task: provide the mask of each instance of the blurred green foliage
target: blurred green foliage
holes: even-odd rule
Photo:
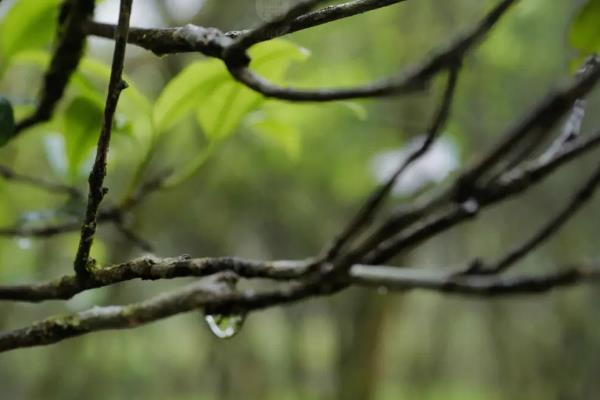
[[[353,290],[336,297],[250,315],[239,335],[225,342],[212,337],[200,315],[185,315],[131,331],[98,333],[49,347],[14,352],[0,356],[0,383],[3,398],[110,399],[399,399],[593,399],[600,391],[600,323],[594,316],[600,292],[594,288],[577,288],[540,297],[483,302],[425,294],[390,295]],[[180,171],[167,190],[150,198],[129,220],[136,231],[155,245],[157,255],[236,256],[261,259],[298,258],[314,254],[335,234],[373,187],[372,160],[384,151],[397,150],[426,129],[441,85],[429,92],[402,98],[321,104],[296,104],[264,99],[233,82],[220,62],[186,54],[159,58],[131,47],[126,67],[129,88],[123,92],[116,123],[117,133],[110,155],[107,204],[115,204],[143,180],[168,167]],[[445,135],[460,148],[462,162],[477,156],[513,121],[568,75],[570,64],[598,48],[598,2],[523,0],[465,63],[452,118]],[[273,80],[301,86],[355,85],[395,73],[412,65],[478,20],[495,1],[411,1],[306,31],[253,48],[254,67]],[[111,42],[92,38],[86,56],[53,119],[0,148],[0,162],[30,174],[80,185],[83,190],[100,122],[110,67]],[[476,256],[493,258],[544,221],[547,213],[557,209],[594,159],[592,155],[521,199],[486,212],[476,222],[453,230],[417,251],[398,258],[398,263],[450,268]],[[0,9],[0,94],[10,101],[0,103],[0,142],[9,135],[8,106],[20,117],[32,111],[51,49],[59,0],[5,0]],[[44,240],[0,238],[0,283],[31,282],[68,274],[78,239],[75,233]],[[141,300],[182,282],[134,282],[80,295],[66,304],[54,303],[33,306],[0,304],[0,328],[11,329],[52,314]],[[0,226],[42,226],[71,219],[80,206],[65,198],[0,180]],[[238,30],[259,23],[255,1],[205,1],[197,13],[179,21],[172,8],[184,7],[183,0],[157,1],[135,1],[137,23],[151,17],[171,26],[189,23]],[[521,269],[534,271],[600,254],[598,244],[600,208],[597,201],[540,251],[528,258]],[[108,225],[102,228],[93,255],[103,263],[119,262],[140,254],[139,250]],[[113,21],[116,1],[105,0],[98,10],[99,17],[110,14]],[[589,111],[583,132],[599,127],[600,115]],[[590,111],[600,107],[598,91],[589,100]],[[397,196],[392,206],[406,200]]]

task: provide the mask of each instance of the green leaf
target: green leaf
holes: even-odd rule
[[[128,87],[122,94],[118,109],[123,113],[118,117],[123,121],[127,120],[127,127],[123,124],[116,124],[117,132],[133,133],[140,137],[146,137],[153,133],[152,122],[150,118],[152,107],[149,101],[140,91],[129,77],[123,77],[128,83]],[[101,104],[105,102],[105,88],[110,77],[111,70],[110,66],[89,57],[84,57],[72,79],[73,87],[77,89],[78,95],[94,100]],[[14,58],[15,64],[34,65],[44,70],[50,61],[50,55],[47,51],[31,50],[17,54]],[[120,127],[126,127],[121,131]]]
[[[153,113],[153,118],[154,124],[158,132],[163,132],[170,128],[193,110],[202,97],[213,90],[218,84],[228,80],[228,75],[226,70],[220,60],[208,60],[196,62],[186,67],[165,86],[157,100],[154,106]]]
[[[0,147],[4,146],[14,135],[15,131],[15,127],[14,112],[12,105],[6,98],[0,96]]]
[[[4,56],[9,59],[16,54],[24,50],[42,47],[50,43],[55,32],[59,9],[61,0],[19,0],[13,5],[4,17],[0,30],[0,45]]]
[[[239,125],[243,118],[251,111],[259,106],[263,101],[262,96],[245,87],[233,82],[227,82],[216,89],[212,94],[202,101],[197,114],[197,119],[205,134],[209,140],[216,140],[223,139],[232,134]]]
[[[218,140],[226,138],[234,132],[247,114],[256,109],[264,102],[264,97],[227,76],[226,80],[222,81],[219,86],[199,99],[197,118],[199,124],[209,140]],[[295,60],[305,60],[307,56],[306,51],[287,41],[281,40],[276,40],[258,45],[251,49],[250,55],[252,60],[251,68],[271,80],[276,81],[283,79],[291,62]]]
[[[78,178],[81,165],[89,156],[95,146],[102,124],[102,105],[92,99],[85,97],[77,97],[70,102],[65,111],[63,117],[63,133],[65,138],[67,165],[67,174],[72,179]]]
[[[259,107],[264,101],[263,97],[235,81],[220,60],[211,59],[197,62],[188,66],[166,85],[155,104],[153,114],[154,125],[160,134],[171,127],[196,109],[197,120],[210,143],[165,184],[169,187],[177,185],[193,176],[205,165],[206,161],[222,141],[234,132],[247,114]],[[309,54],[303,49],[285,40],[274,40],[253,47],[249,53],[252,59],[251,68],[267,78],[276,81],[283,78],[291,62],[297,60],[305,60]]]
[[[340,105],[341,106],[352,112],[355,117],[359,120],[362,121],[366,121],[368,117],[368,112],[364,105],[354,101],[344,101],[339,103]]]
[[[301,151],[301,137],[300,132],[297,126],[279,118],[274,115],[266,115],[261,113],[257,118],[253,118],[250,122],[251,127],[259,134],[266,139],[268,143],[282,150],[290,159],[295,160],[299,158]]]
[[[279,39],[259,44],[253,47],[250,51],[250,56],[252,60],[250,67],[258,73],[275,82],[279,81],[284,77],[287,70],[292,61],[306,61],[310,54],[308,50],[298,46],[288,41]]]
[[[211,59],[197,62],[188,66],[169,82],[162,91],[154,106],[153,117],[156,128],[160,132],[170,128],[199,106],[208,107],[207,111],[198,111],[197,116],[201,126],[206,129],[207,137],[218,138],[226,136],[239,124],[240,118],[258,104],[254,97],[249,95],[249,91],[235,81],[230,75],[221,61]],[[253,47],[250,52],[252,60],[251,68],[270,79],[276,81],[281,80],[291,62],[305,60],[308,56],[307,51],[287,41],[281,40],[274,40]],[[230,105],[222,100],[223,94],[235,103],[235,110],[225,111],[220,109]],[[215,119],[226,114],[232,121],[222,121],[226,127],[216,129],[217,123]],[[215,99],[218,105],[210,106]],[[260,98],[260,94],[255,97]],[[242,98],[237,99],[238,95]]]
[[[600,0],[588,0],[578,13],[571,27],[570,34],[570,42],[573,47],[585,53],[591,53],[600,52]]]

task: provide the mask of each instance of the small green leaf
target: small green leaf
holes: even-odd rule
[[[600,52],[600,0],[588,0],[578,13],[571,27],[570,34],[570,42],[573,47],[585,53],[591,53]]]
[[[263,96],[251,90],[227,76],[215,89],[199,99],[199,105],[197,115],[198,122],[209,140],[218,140],[223,139],[234,133],[246,115],[260,106],[265,100]],[[260,74],[274,81],[282,80],[291,62],[295,60],[305,60],[307,56],[306,51],[287,41],[281,40],[276,40],[255,46],[251,49],[250,54],[252,61],[251,67]]]
[[[253,118],[250,122],[251,127],[259,134],[265,138],[268,143],[282,150],[290,159],[295,160],[299,158],[301,151],[301,136],[298,127],[288,121],[283,120],[274,115],[263,115],[258,116],[257,118]]]
[[[196,109],[197,120],[210,143],[165,184],[170,187],[180,184],[196,174],[204,166],[206,161],[222,141],[234,133],[244,118],[264,102],[263,96],[247,88],[233,79],[220,60],[205,60],[189,65],[166,85],[155,104],[153,114],[154,124],[160,134]],[[284,40],[273,40],[253,47],[250,52],[252,61],[251,68],[267,78],[276,81],[283,78],[291,62],[295,60],[305,60],[308,55],[304,49]]]
[[[0,43],[3,55],[8,59],[19,52],[34,48],[39,48],[50,43],[55,32],[61,0],[19,0],[13,5],[4,17],[0,30]]]
[[[14,135],[15,131],[15,125],[14,112],[12,104],[5,97],[0,97],[0,147],[4,146]]]
[[[156,102],[153,111],[153,117],[154,123],[158,131],[162,132],[170,128],[193,110],[202,97],[207,96],[218,84],[228,80],[228,76],[227,72],[219,59],[195,62],[185,68],[166,85]]]
[[[140,91],[129,77],[123,77],[128,83],[128,87],[122,94],[119,106],[122,121],[127,120],[129,125],[124,132],[134,134],[140,138],[144,138],[153,133],[152,122],[150,118],[152,106],[149,101]],[[77,91],[79,97],[84,97],[102,104],[105,100],[105,88],[109,79],[111,70],[110,66],[92,58],[84,57],[72,79],[73,86]],[[44,70],[50,61],[50,55],[47,51],[31,50],[17,54],[13,60],[15,64],[34,65]],[[124,125],[116,125],[118,131]]]
[[[91,99],[86,97],[76,97],[67,107],[63,116],[63,127],[66,147],[67,169],[68,176],[72,179],[78,178],[81,165],[90,155],[96,143],[102,124],[102,105]]]
[[[197,116],[208,137],[215,138],[225,137],[236,128],[244,114],[252,110],[258,103],[257,99],[263,97],[259,95],[250,95],[250,90],[246,89],[232,78],[220,60],[204,60],[189,65],[166,85],[155,104],[153,114],[155,126],[159,132],[168,129],[198,107],[209,109],[197,111]],[[253,47],[250,52],[252,60],[251,67],[259,73],[274,81],[281,80],[291,62],[305,60],[308,55],[307,51],[287,41],[281,40],[274,40]],[[224,102],[221,96],[226,96],[232,103]],[[227,115],[231,120],[216,120]],[[227,111],[221,108],[230,108],[231,103],[235,109]],[[226,125],[217,129],[217,125]]]
[[[251,111],[259,106],[263,101],[262,96],[253,91],[234,82],[227,82],[219,87],[201,103],[197,115],[198,122],[209,140],[215,140],[224,139],[234,132],[244,117]]]
[[[275,82],[280,81],[284,76],[288,68],[292,61],[306,61],[310,54],[308,50],[298,46],[291,42],[279,39],[281,40],[274,40],[256,45],[250,50],[250,54],[252,61],[250,67],[258,73]]]

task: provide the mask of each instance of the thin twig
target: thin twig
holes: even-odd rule
[[[50,192],[60,194],[66,194],[73,197],[84,197],[80,190],[73,186],[50,181],[42,178],[21,174],[6,166],[0,164],[0,177],[6,180],[26,185]]]
[[[241,83],[265,96],[291,101],[301,102],[306,101],[327,101],[360,98],[381,97],[408,93],[423,89],[428,81],[439,72],[452,68],[461,61],[465,54],[478,44],[517,0],[504,0],[489,13],[473,28],[465,34],[460,36],[443,49],[439,50],[418,66],[412,68],[399,76],[380,80],[370,84],[353,88],[302,89],[277,85],[254,72],[245,65],[227,63],[226,57],[224,59],[233,77]]]
[[[323,3],[328,0],[300,0],[299,2],[280,15],[269,21],[240,35],[225,48],[223,54],[223,59],[230,67],[247,66],[250,61],[249,57],[245,54],[248,49],[268,37],[272,37],[278,35],[278,31],[286,28],[290,22],[308,12],[320,3]]]
[[[63,4],[61,11],[61,21],[62,25],[59,29],[57,45],[51,60],[49,69],[46,73],[40,99],[34,113],[18,123],[15,128],[17,135],[26,129],[50,119],[58,103],[62,97],[72,74],[76,70],[83,55],[86,39],[85,24],[94,14],[95,0],[66,0]]]
[[[386,235],[386,241],[378,230],[353,252],[364,254],[370,252],[365,262],[372,264],[379,264],[385,262],[400,252],[412,247],[444,231],[476,216],[481,209],[506,200],[531,188],[548,176],[558,168],[600,145],[600,130],[584,142],[576,143],[564,149],[552,159],[544,161],[538,160],[524,167],[507,173],[496,182],[485,187],[478,188],[474,198],[459,204],[453,203],[446,206],[415,226],[405,231],[401,231],[394,236]],[[384,223],[381,229],[386,228]]]
[[[600,62],[589,69],[584,76],[559,89],[548,97],[513,126],[509,128],[507,132],[501,136],[500,142],[468,169],[461,174],[458,187],[458,196],[464,198],[463,192],[468,192],[480,177],[496,166],[509,153],[518,145],[528,138],[532,140],[529,136],[537,132],[536,138],[540,140],[551,131],[551,129],[562,116],[569,111],[577,100],[584,97],[591,91],[600,78]]]
[[[383,287],[389,290],[405,291],[419,289],[458,295],[482,297],[486,298],[490,297],[524,295],[532,295],[558,288],[571,286],[585,282],[594,283],[600,281],[600,262],[590,262],[563,268],[556,272],[534,277],[528,276],[505,277],[499,276],[472,276],[458,275],[442,271],[431,271],[416,269],[366,265],[354,266],[351,270],[351,280],[353,284],[379,288]]]
[[[581,208],[591,200],[600,182],[600,163],[598,167],[592,175],[573,196],[569,202],[538,231],[530,238],[517,246],[511,250],[499,260],[488,266],[484,266],[482,263],[472,264],[476,267],[472,269],[468,273],[479,274],[497,274],[505,271],[539,246],[560,230]]]
[[[89,262],[89,256],[96,230],[98,210],[107,190],[103,185],[107,167],[107,157],[110,145],[113,121],[121,91],[126,88],[126,84],[122,79],[131,10],[133,0],[121,0],[119,20],[107,97],[104,114],[103,126],[98,142],[95,161],[89,177],[89,192],[87,209],[81,231],[81,237],[74,263],[74,268],[77,275],[83,277],[88,276]]]
[[[441,132],[448,119],[458,79],[459,67],[457,66],[449,71],[445,90],[438,109],[421,145],[416,148],[401,164],[392,175],[381,187],[374,191],[357,213],[324,253],[325,255],[324,259],[328,262],[334,260],[348,243],[352,239],[368,226],[395,185],[402,175],[413,163],[426,154]]]
[[[239,60],[239,51],[234,51],[236,62],[230,60],[228,66],[232,75],[243,84],[267,97],[299,102],[306,101],[328,101],[358,98],[381,97],[411,93],[424,89],[429,80],[437,74],[452,67],[468,52],[483,39],[517,0],[504,0],[489,12],[478,24],[443,48],[435,52],[420,64],[409,68],[406,72],[357,87],[306,89],[279,86],[258,75],[247,67],[247,60],[243,59]],[[132,30],[131,41],[160,55],[175,52],[189,51],[200,52],[207,56],[227,59],[226,53],[229,46],[236,46],[234,38],[243,37],[257,31],[244,31],[242,36],[237,32],[222,33],[214,28],[187,26],[185,27],[149,30],[138,28]],[[306,29],[327,22],[400,2],[401,1],[367,1],[363,0],[325,8],[299,17],[291,23],[280,25],[281,33]],[[87,28],[89,33],[112,39],[114,28],[108,24],[90,23]],[[272,35],[261,36],[254,33],[250,42],[266,40]]]
[[[184,27],[166,28],[138,28],[132,27],[130,30],[129,43],[139,46],[158,55],[187,52],[200,52],[204,54],[214,54],[215,49],[210,46],[209,34],[215,35],[218,30],[214,28],[195,27],[199,29],[204,29],[206,34],[206,40],[191,43],[180,34]],[[261,41],[269,40],[287,34],[311,28],[317,26],[402,2],[407,0],[354,0],[346,3],[331,6],[300,16],[293,20],[289,24],[262,38]],[[116,31],[116,25],[88,20],[85,27],[87,34],[112,40]],[[234,39],[248,33],[250,30],[224,32],[222,35],[230,39]]]

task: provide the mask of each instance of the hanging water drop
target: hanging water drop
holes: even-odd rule
[[[236,335],[241,329],[245,320],[245,315],[243,314],[219,315],[221,314],[206,314],[204,318],[213,334],[217,337],[223,339],[227,339]]]

